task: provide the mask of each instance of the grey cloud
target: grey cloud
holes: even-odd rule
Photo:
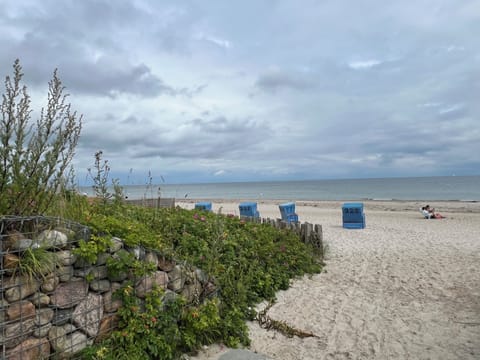
[[[145,63],[133,61],[137,46],[142,46],[142,41],[151,42],[155,39],[147,40],[152,36],[148,30],[140,37],[129,29],[148,24],[157,24],[158,20],[153,23],[154,15],[130,2],[112,3],[108,1],[94,1],[88,0],[79,2],[45,2],[30,7],[26,6],[18,11],[8,11],[4,17],[4,24],[0,23],[0,29],[15,26],[17,32],[0,31],[3,49],[0,59],[0,66],[10,66],[16,58],[19,58],[30,82],[36,85],[44,86],[51,77],[53,70],[57,67],[65,85],[73,92],[107,96],[116,96],[120,94],[131,94],[145,96],[169,95],[174,96],[181,95],[191,97],[198,94],[204,89],[205,85],[190,88],[186,87],[178,88],[165,82]]]
[[[131,158],[148,158],[152,157],[169,158],[209,159],[222,158],[226,156],[236,156],[240,153],[254,152],[256,148],[271,131],[266,125],[260,124],[250,119],[229,119],[224,116],[220,116],[212,120],[196,119],[187,122],[180,126],[167,128],[130,116],[117,122],[121,127],[113,125],[115,121],[110,115],[96,121],[96,125],[84,130],[79,145],[82,150],[101,148],[111,153],[115,153],[119,151],[127,152]],[[135,131],[124,126],[135,126]]]
[[[260,131],[263,132],[262,128],[251,118],[232,120],[230,120],[223,116],[219,116],[211,120],[207,120],[200,118],[196,118],[189,123],[196,128],[201,132],[212,133],[224,133],[222,134],[230,133],[235,134],[239,136],[241,135]]]
[[[304,74],[292,72],[287,73],[287,72],[279,70],[271,70],[259,75],[258,79],[256,81],[255,85],[262,90],[269,92],[275,92],[279,90],[283,89],[306,90],[312,88],[314,85],[308,77]]]

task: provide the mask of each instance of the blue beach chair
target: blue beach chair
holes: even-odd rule
[[[350,229],[362,229],[366,226],[364,210],[363,203],[344,203],[342,207],[342,212],[343,228]]]
[[[210,202],[199,202],[195,204],[195,209],[200,210],[208,211],[212,211],[212,203]]]
[[[259,218],[259,213],[257,210],[257,203],[255,202],[243,202],[239,204],[240,216],[241,217],[246,217]]]
[[[279,207],[281,215],[282,220],[288,223],[293,222],[298,222],[298,216],[295,212],[295,203],[291,202],[288,203],[280,204]]]

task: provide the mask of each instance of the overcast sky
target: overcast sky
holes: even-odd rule
[[[0,21],[0,66],[2,78],[11,73],[14,60],[20,58],[33,102],[35,120],[45,100],[47,84],[55,68],[68,91],[73,108],[83,115],[83,128],[74,163],[80,183],[86,181],[86,169],[93,166],[95,152],[102,149],[114,175],[125,185],[144,184],[150,173],[154,182],[180,183],[199,182],[450,175],[480,175],[480,0],[416,0],[396,1],[374,0],[249,0],[237,1],[215,0],[138,1],[100,0],[1,0]]]

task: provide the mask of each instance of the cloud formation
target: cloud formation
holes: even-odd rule
[[[75,161],[77,173],[82,174],[92,165],[95,151],[102,149],[120,179],[132,169],[171,182],[259,180],[479,174],[480,130],[478,125],[480,82],[480,44],[476,36],[480,31],[480,11],[475,0],[445,1],[421,0],[409,3],[391,3],[378,0],[322,2],[307,0],[300,5],[292,0],[228,2],[219,1],[201,2],[195,0],[152,2],[140,0],[115,2],[104,0],[66,1],[5,0],[0,15],[0,65],[2,77],[11,74],[13,61],[19,57],[35,107],[41,106],[47,84],[55,68],[71,96],[72,107],[84,115],[84,126]]]

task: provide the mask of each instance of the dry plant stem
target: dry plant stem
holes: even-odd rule
[[[5,82],[5,92],[2,97],[0,125],[0,162],[1,166],[0,177],[0,214],[26,215],[42,213],[48,209],[57,192],[65,182],[66,171],[72,160],[81,130],[81,117],[71,111],[71,107],[67,100],[68,95],[63,93],[64,89],[55,69],[52,79],[49,83],[47,106],[41,110],[39,118],[32,125],[31,120],[30,99],[26,87],[21,85],[23,75],[19,60],[15,60],[13,78],[7,76]]]
[[[270,330],[272,329],[277,331],[290,338],[296,336],[301,338],[314,337],[319,337],[312,333],[303,331],[303,330],[295,328],[289,325],[283,321],[278,321],[270,318],[267,314],[268,310],[273,306],[274,302],[270,302],[262,311],[258,313],[256,319],[260,326],[265,329]]]

